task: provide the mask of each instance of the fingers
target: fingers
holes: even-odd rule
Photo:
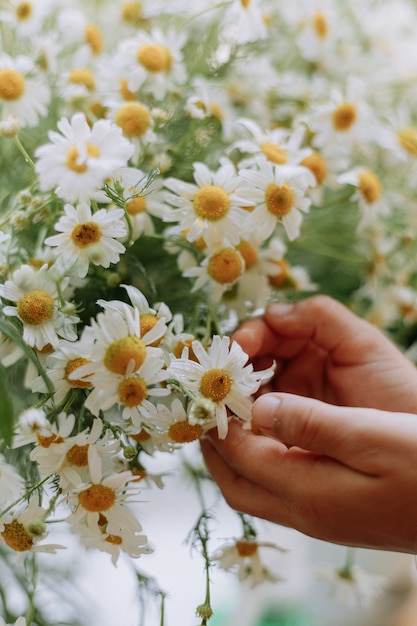
[[[289,446],[295,446],[314,453],[327,456],[357,471],[376,476],[381,475],[391,470],[392,464],[398,457],[398,449],[402,449],[405,459],[409,454],[411,459],[417,446],[417,419],[415,415],[400,413],[392,413],[371,409],[340,407],[296,395],[280,393],[270,393],[260,397],[255,401],[252,411],[254,427],[259,431],[275,438]]]

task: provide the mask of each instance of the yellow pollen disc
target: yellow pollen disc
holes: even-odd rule
[[[96,222],[87,222],[82,224],[78,224],[73,230],[71,234],[71,240],[74,245],[79,248],[83,249],[95,244],[99,242],[101,238],[102,232],[99,226]]]
[[[322,12],[319,11],[314,14],[313,20],[313,27],[316,34],[320,39],[325,39],[328,34],[328,23],[325,16]]]
[[[79,152],[75,146],[71,146],[67,153],[66,162],[66,166],[77,173],[84,173],[87,169],[87,164],[84,162],[79,162]],[[87,143],[87,157],[92,158],[96,158],[100,156],[100,151],[98,147],[92,144]]]
[[[349,102],[344,102],[337,107],[333,112],[333,125],[336,131],[344,132],[348,131],[357,120],[357,109],[355,105]]]
[[[111,534],[106,537],[105,541],[113,545],[121,545],[123,542],[121,537],[119,536]]]
[[[139,482],[144,479],[146,478],[147,474],[146,470],[138,468],[139,467],[133,467],[131,471],[135,478],[132,482]]]
[[[99,28],[94,24],[87,24],[85,31],[85,38],[87,43],[90,47],[93,53],[98,55],[102,52],[103,48],[103,40],[101,32]]]
[[[198,360],[192,348],[192,343],[194,340],[194,338],[190,338],[186,340],[177,342],[173,349],[173,353],[176,358],[180,358],[184,347],[188,347],[188,359],[198,362]]]
[[[32,325],[39,325],[53,318],[55,305],[53,297],[48,293],[42,290],[32,290],[21,297],[17,303],[17,312],[20,318],[24,323]]]
[[[405,128],[398,132],[397,137],[400,144],[407,152],[414,156],[417,156],[417,129],[413,127]]]
[[[95,84],[94,76],[91,70],[87,68],[77,68],[79,69],[74,69],[69,73],[68,80],[70,83],[84,86],[90,91],[94,90]]]
[[[97,520],[97,525],[101,527],[106,527],[108,523],[108,520],[100,511],[98,521]]]
[[[242,257],[238,251],[231,248],[225,248],[214,254],[210,257],[207,268],[208,273],[213,280],[221,284],[227,284],[235,282],[242,274],[244,270],[244,263]]]
[[[68,361],[65,368],[64,375],[65,380],[74,388],[88,388],[92,386],[92,383],[85,379],[70,379],[70,374],[78,368],[91,362],[87,359],[82,357],[78,357]]]
[[[146,347],[143,341],[138,336],[129,336],[116,340],[109,345],[105,353],[104,360],[104,364],[107,369],[114,373],[124,375],[129,367],[132,372],[140,368],[146,358]]]
[[[158,323],[158,319],[155,315],[151,314],[142,314],[140,317],[140,334],[142,337],[154,327]],[[158,345],[162,341],[162,337],[148,345],[154,346]]]
[[[169,428],[168,433],[171,440],[175,442],[180,444],[192,442],[200,439],[203,433],[202,427],[198,424],[192,425],[188,421],[184,420],[172,424]]]
[[[13,520],[12,522],[5,524],[3,532],[1,534],[6,544],[15,551],[22,552],[30,550],[33,545],[33,539],[27,531],[24,525],[16,520]]]
[[[370,205],[379,199],[381,194],[381,187],[380,182],[378,178],[373,172],[369,171],[364,171],[359,174],[359,189],[361,193],[365,199]]]
[[[167,47],[160,44],[149,43],[141,45],[137,52],[137,61],[148,71],[152,73],[168,72],[172,69],[173,59],[171,53]]]
[[[313,153],[301,160],[301,165],[308,168],[312,172],[315,177],[317,184],[320,185],[326,177],[327,173],[327,165],[325,161],[322,156],[317,153]]]
[[[104,106],[101,102],[97,101],[95,102],[91,102],[89,105],[89,109],[96,119],[101,119],[105,118],[107,110],[106,106]]]
[[[17,5],[17,6],[15,10],[17,19],[23,21],[27,19],[31,16],[33,11],[33,7],[31,3],[29,2],[22,2]]]
[[[119,84],[119,92],[121,96],[124,101],[131,101],[135,99],[135,94],[131,91],[129,90],[128,85],[128,81],[125,79],[120,79]]]
[[[66,455],[68,462],[77,467],[88,467],[88,450],[89,446],[87,444],[80,446],[75,444],[75,445],[71,447],[68,451]]]
[[[146,198],[143,196],[138,196],[133,198],[127,203],[126,208],[127,212],[131,215],[135,215],[140,214],[146,212]]]
[[[268,211],[276,217],[281,217],[287,215],[292,209],[294,202],[294,194],[291,188],[286,184],[279,186],[272,182],[267,188],[265,194],[265,200]]]
[[[94,484],[78,494],[78,499],[81,506],[86,510],[90,512],[98,512],[105,511],[111,508],[115,501],[115,493],[111,488],[100,484]]]
[[[215,368],[204,373],[201,379],[199,389],[200,392],[204,397],[209,398],[215,402],[221,401],[225,399],[231,390],[233,380],[225,369]]]
[[[141,431],[133,435],[129,435],[133,440],[139,443],[147,441],[151,438],[151,436],[146,430],[142,429]]]
[[[245,264],[245,270],[249,269],[255,265],[258,259],[258,251],[256,247],[251,243],[245,240],[241,240],[239,244],[237,245],[237,249],[240,253],[244,260]]]
[[[241,0],[241,4],[244,9],[248,8],[251,2],[251,0]]]
[[[147,387],[144,381],[140,378],[135,377],[131,377],[123,380],[118,386],[118,395],[121,402],[128,407],[135,407],[140,405],[147,396]]]
[[[36,435],[38,442],[40,446],[44,448],[48,448],[53,444],[60,444],[64,442],[63,438],[55,434],[53,434],[49,436],[43,436],[39,434]]]
[[[52,353],[54,350],[52,344],[48,343],[46,345],[39,349],[35,347],[35,352],[36,350],[37,354],[43,355],[47,355]]]
[[[230,200],[228,194],[220,187],[213,185],[208,185],[200,188],[195,194],[193,203],[195,211],[199,217],[212,221],[216,221],[224,217],[227,213],[230,207]]]
[[[209,105],[210,111],[213,117],[214,117],[221,121],[224,119],[224,113],[220,106],[216,103],[212,101]]]
[[[116,124],[122,129],[124,134],[128,137],[137,137],[146,133],[150,125],[150,116],[146,107],[137,102],[129,102],[121,107],[117,112],[115,119]]]
[[[289,267],[287,261],[284,259],[275,262],[279,270],[277,274],[269,275],[268,278],[270,285],[276,288],[283,286],[286,282],[289,274]]]
[[[287,163],[287,155],[286,151],[277,145],[271,142],[265,142],[260,145],[263,154],[267,157],[268,160],[276,164],[280,164],[281,165]]]
[[[243,558],[246,557],[252,557],[257,553],[258,549],[258,545],[254,542],[247,540],[238,540],[235,545],[239,556]]]
[[[127,22],[137,22],[141,18],[142,14],[142,6],[140,2],[124,2],[122,9],[122,19]]]
[[[1,99],[10,101],[19,99],[23,94],[25,90],[25,80],[22,74],[15,70],[6,68],[0,69],[0,97]]]

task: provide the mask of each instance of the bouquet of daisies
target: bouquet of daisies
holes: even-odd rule
[[[117,1],[6,0],[0,9],[0,301],[0,538],[2,553],[27,563],[38,552],[59,552],[64,546],[53,541],[53,522],[60,520],[88,547],[108,552],[115,564],[123,552],[135,559],[151,551],[148,533],[132,503],[145,485],[163,488],[163,476],[146,470],[149,456],[173,454],[214,428],[225,438],[231,416],[250,429],[252,397],[273,374],[273,366],[257,372],[231,334],[241,321],[260,313],[270,299],[291,300],[318,291],[335,296],[388,332],[413,355],[417,306],[415,181],[417,149],[415,34],[417,8],[411,0],[352,0],[346,4],[331,0],[303,0],[295,4],[271,0],[198,0],[129,2]],[[274,576],[259,562],[257,533],[242,515],[242,534],[214,558],[206,550],[207,511],[203,511],[197,530],[207,570],[215,563],[257,583]],[[34,593],[28,594],[27,623],[43,624]],[[212,612],[208,597],[196,611],[204,625]],[[20,626],[26,619],[11,614],[2,592],[3,614]]]

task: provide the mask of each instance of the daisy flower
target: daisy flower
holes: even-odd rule
[[[23,478],[18,473],[14,467],[14,466],[7,462],[4,456],[0,453],[0,506],[6,503],[17,499],[18,497],[23,495],[25,486]]]
[[[239,581],[249,581],[251,588],[265,582],[277,582],[281,579],[272,573],[262,562],[259,552],[259,548],[273,548],[282,552],[285,551],[274,543],[257,541],[252,539],[240,538],[218,549],[218,553],[213,556],[213,561],[217,561],[219,567],[226,571],[236,571]]]
[[[185,43],[185,35],[176,31],[170,31],[165,34],[157,27],[148,32],[142,30],[134,37],[123,40],[120,44],[116,56],[119,65],[124,68],[124,73],[129,90],[135,94],[140,87],[143,93],[149,93],[157,100],[162,100],[168,92],[176,89],[185,82],[186,74],[181,50]]]
[[[320,580],[329,584],[329,594],[341,601],[349,606],[358,606],[367,607],[382,593],[384,584],[386,581],[384,577],[367,572],[357,564],[353,564],[346,568],[342,568],[338,569],[331,565],[324,565],[315,568],[316,577]]]
[[[61,311],[58,289],[45,267],[35,271],[28,265],[23,265],[13,273],[12,278],[0,286],[0,297],[17,304],[13,306],[3,306],[3,313],[8,316],[18,317],[23,325],[23,339],[30,346],[41,350],[48,344],[58,346],[58,336],[72,340],[77,337],[72,324],[77,320],[74,315],[69,321]]]
[[[343,185],[348,184],[355,188],[355,191],[351,198],[352,201],[358,201],[359,207],[363,214],[363,218],[357,228],[362,227],[370,216],[377,214],[386,216],[389,212],[389,208],[382,195],[382,184],[376,173],[365,167],[356,167],[349,171],[339,175],[338,182]]]
[[[133,145],[124,137],[120,128],[108,120],[98,120],[90,127],[83,113],[75,113],[70,120],[63,118],[57,124],[59,132],[49,131],[50,143],[40,146],[36,151],[36,171],[39,176],[40,186],[43,191],[54,189],[59,196],[67,201],[87,201],[103,184],[105,180],[113,175],[118,168],[126,166],[133,152]]]
[[[147,419],[147,424],[165,433],[171,443],[174,447],[195,441],[200,439],[209,428],[205,425],[198,423],[191,423],[189,416],[183,404],[179,398],[175,398],[169,406],[162,404],[158,404],[152,408]]]
[[[252,400],[251,396],[258,390],[260,386],[272,377],[274,368],[269,368],[262,371],[254,372],[252,364],[247,364],[248,356],[235,341],[230,344],[230,338],[226,336],[222,337],[215,335],[209,348],[205,349],[201,342],[196,340],[192,342],[192,349],[197,361],[183,358],[173,360],[168,369],[168,377],[180,382],[187,389],[201,397],[213,403],[213,411],[220,438],[225,438],[228,430],[227,408],[243,422],[245,427],[250,427]],[[192,400],[192,404],[196,405],[197,400]]]
[[[44,80],[37,77],[34,73],[34,62],[28,57],[23,55],[13,58],[3,52],[0,56],[0,110],[2,119],[12,118],[16,119],[21,127],[27,126],[31,127],[36,126],[40,118],[47,114],[50,97],[50,91]]]
[[[239,189],[239,194],[255,207],[246,217],[243,231],[252,233],[254,237],[260,241],[265,241],[275,230],[277,223],[282,223],[290,241],[294,240],[299,234],[302,218],[302,212],[308,212],[310,201],[305,194],[308,188],[315,186],[315,179],[311,171],[303,167],[294,167],[283,165],[276,165],[260,158],[257,163],[258,169],[243,169],[239,171],[239,175],[244,182]]]
[[[82,278],[87,275],[90,263],[107,268],[113,263],[117,263],[124,252],[126,247],[117,239],[127,237],[127,227],[124,218],[124,210],[118,208],[100,209],[93,213],[89,204],[82,202],[76,208],[69,203],[64,206],[65,215],[61,217],[54,228],[62,234],[51,236],[45,239],[45,244],[57,248],[57,267],[64,272],[72,270],[78,276]]]
[[[243,44],[267,38],[267,28],[264,14],[261,9],[261,3],[257,0],[241,1],[243,0],[232,0],[227,3],[225,13],[223,19],[225,30],[228,40],[232,40],[239,44]]]
[[[192,265],[182,271],[183,277],[197,278],[190,292],[194,292],[204,287],[208,290],[210,297],[215,302],[219,302],[224,293],[230,290],[244,273],[245,267],[245,262],[243,257],[238,248],[226,247],[215,250],[206,256],[199,266]]]
[[[241,182],[236,173],[234,165],[228,159],[222,159],[218,171],[212,171],[203,163],[194,163],[194,177],[195,183],[189,183],[173,178],[168,178],[165,182],[165,186],[173,193],[167,194],[166,201],[177,208],[164,216],[164,221],[179,222],[180,228],[185,231],[187,240],[194,243],[201,235],[208,247],[213,248],[221,246],[226,241],[233,245],[239,241],[242,231],[242,223],[247,214],[241,207],[249,205],[242,194],[238,197],[236,193]]]

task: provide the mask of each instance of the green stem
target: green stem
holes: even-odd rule
[[[0,518],[4,516],[8,512],[20,503],[29,497],[31,493],[32,493],[38,489],[49,480],[53,476],[51,474],[30,487],[25,493],[24,495],[20,497],[0,512]]]
[[[35,165],[33,161],[27,152],[20,140],[18,136],[14,137],[14,141],[17,147],[23,156],[27,164],[28,164],[33,168],[31,169],[35,169]]]

